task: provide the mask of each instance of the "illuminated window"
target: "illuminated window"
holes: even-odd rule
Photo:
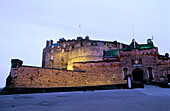
[[[53,54],[51,57],[51,60],[53,60]]]
[[[62,53],[64,53],[64,49],[62,49]]]
[[[51,54],[55,53],[54,52],[54,50],[51,50]]]

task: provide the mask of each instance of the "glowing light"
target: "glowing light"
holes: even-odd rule
[[[67,70],[73,70],[73,69],[72,65],[68,65],[67,68]]]

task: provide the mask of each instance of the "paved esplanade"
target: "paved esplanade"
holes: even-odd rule
[[[5,95],[0,95],[0,111],[170,111],[170,87],[169,89],[165,88],[161,88],[154,86],[148,86],[146,85],[144,89],[130,89],[112,90],[98,91],[90,92],[92,91],[82,92],[74,92],[56,93],[52,93],[32,94],[27,94]]]

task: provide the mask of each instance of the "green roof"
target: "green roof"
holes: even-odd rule
[[[104,57],[118,57],[118,51],[121,50],[126,50],[126,48],[121,48],[123,49],[116,49],[108,50],[104,50]]]
[[[149,44],[143,44],[139,45],[139,49],[149,49],[154,47],[153,43]]]
[[[104,50],[104,57],[117,57],[118,55],[118,50],[120,49],[115,49],[113,50]]]

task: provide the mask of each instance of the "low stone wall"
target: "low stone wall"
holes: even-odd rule
[[[57,69],[51,69],[35,67],[23,66],[22,66],[15,70],[16,72],[14,79],[14,87],[43,87],[41,88],[50,87],[66,87],[83,86],[87,86],[104,85],[115,84],[127,83],[123,80],[116,81],[114,77],[112,72],[108,72],[102,71],[97,73],[92,71],[91,72],[87,71],[88,72],[82,71],[73,71]]]

